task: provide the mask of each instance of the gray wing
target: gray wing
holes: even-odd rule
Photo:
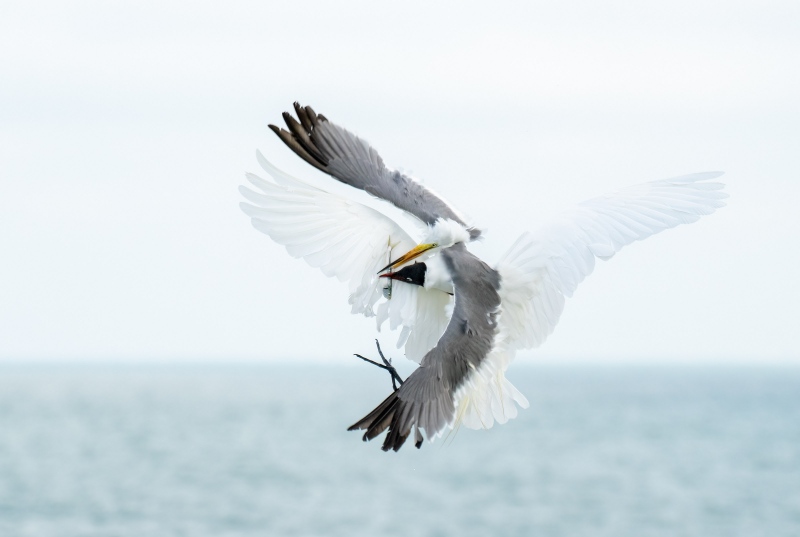
[[[455,301],[452,317],[444,333],[437,344],[423,359],[420,365],[396,391],[367,416],[348,429],[366,429],[364,440],[371,440],[388,428],[388,433],[382,447],[384,451],[399,449],[415,427],[415,447],[422,444],[421,427],[430,440],[452,424],[455,418],[454,393],[476,370],[492,349],[497,328],[497,315],[500,305],[499,288],[501,279],[496,271],[467,251],[462,242],[441,252],[453,280]]]
[[[415,180],[395,170],[387,169],[377,151],[366,142],[345,129],[329,121],[322,115],[317,115],[310,106],[303,107],[294,102],[297,119],[287,112],[282,113],[288,131],[273,125],[268,125],[287,146],[308,163],[342,182],[385,200],[399,208],[412,214],[427,224],[432,225],[439,218],[452,219],[465,227],[469,227],[451,206]],[[469,228],[472,240],[480,236],[480,229]]]

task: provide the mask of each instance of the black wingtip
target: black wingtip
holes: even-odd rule
[[[290,112],[284,112],[283,111],[282,116],[286,124],[291,128],[291,121],[295,121],[293,116],[292,116]]]
[[[296,154],[308,163],[322,171],[326,171],[327,162],[324,157],[320,158],[319,153],[315,148],[312,152],[306,148],[309,144],[303,138],[307,138],[300,128],[297,135],[269,123],[269,128]],[[287,125],[291,128],[296,122],[293,117],[284,111],[284,118],[287,122]],[[298,123],[297,127],[300,127]]]
[[[309,116],[308,111],[297,102],[295,100],[294,105],[295,111],[300,122],[306,132],[311,132],[314,126],[316,119]]]

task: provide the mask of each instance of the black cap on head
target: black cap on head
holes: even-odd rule
[[[383,274],[380,277],[386,277],[406,283],[423,286],[425,281],[425,276],[427,269],[425,262],[419,262],[405,267],[395,272]]]

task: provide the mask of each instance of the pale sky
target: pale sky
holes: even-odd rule
[[[262,1],[203,4],[196,2],[2,2],[0,21],[0,361],[191,361],[198,360],[347,362],[353,352],[373,354],[374,320],[350,315],[345,287],[292,257],[253,228],[238,206],[245,171],[258,172],[255,149],[292,175],[324,182],[326,178],[295,157],[267,128],[296,99],[372,142],[388,165],[410,171],[487,229],[486,240],[471,250],[494,263],[522,231],[571,204],[629,184],[700,171],[725,170],[729,205],[711,216],[628,247],[589,277],[568,302],[558,328],[541,349],[521,354],[519,362],[660,363],[800,363],[799,211],[800,179],[800,3],[796,2],[641,2],[455,3],[435,8],[427,2]],[[396,335],[381,333],[381,341],[391,349]]]

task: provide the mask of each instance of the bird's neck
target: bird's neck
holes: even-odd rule
[[[423,287],[427,289],[437,289],[452,294],[453,288],[452,280],[443,259],[441,255],[435,255],[426,261],[427,268]]]

